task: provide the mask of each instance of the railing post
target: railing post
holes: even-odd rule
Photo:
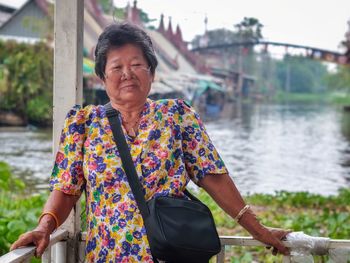
[[[283,256],[283,258],[282,263],[290,263],[291,261],[291,260],[290,256]]]
[[[44,252],[41,259],[42,261],[42,263],[51,263],[51,251],[52,247],[50,245]]]
[[[53,113],[53,153],[56,154],[58,147],[60,134],[63,127],[65,117],[68,111],[76,104],[82,104],[82,91],[83,47],[83,28],[84,0],[60,0],[55,2],[55,37],[54,60],[54,90]],[[67,244],[67,262],[76,262],[78,250],[78,237],[80,230],[80,202],[78,201],[62,228],[68,230],[69,234],[69,238]]]
[[[66,254],[67,248],[67,243],[65,242],[60,242],[55,245],[55,258],[54,262],[57,263],[64,263],[66,262],[67,252]]]
[[[221,250],[219,254],[217,254],[217,263],[224,263],[225,259],[225,245],[223,245],[222,247],[221,245]]]

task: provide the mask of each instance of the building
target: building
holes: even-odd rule
[[[2,4],[0,4],[0,26],[6,21],[10,18],[15,11],[15,8]]]
[[[159,64],[156,74],[156,81],[163,83],[160,85],[154,85],[160,88],[152,89],[152,92],[158,92],[162,93],[166,90],[172,89],[171,94],[180,93],[183,95],[192,92],[183,92],[184,88],[193,89],[193,87],[184,87],[186,82],[181,82],[189,73],[192,78],[198,74],[206,74],[208,71],[202,58],[189,50],[186,43],[183,39],[181,29],[178,24],[174,33],[171,19],[169,19],[168,28],[164,27],[164,17],[162,14],[158,29],[154,30],[146,28],[142,20],[142,11],[137,6],[137,1],[134,1],[132,7],[129,3],[124,10],[124,19],[144,29],[152,39],[158,60]],[[13,14],[0,28],[0,39],[12,39],[31,43],[43,40],[51,41],[53,38],[53,4],[52,0],[28,0],[20,7]],[[95,45],[99,35],[106,26],[114,22],[116,18],[108,14],[104,13],[97,0],[84,0],[84,56],[93,59]],[[88,94],[92,89],[99,93],[104,93],[103,84],[96,78],[91,81],[85,81],[87,87],[90,87],[85,94]],[[102,95],[103,99],[97,102],[93,101],[92,103],[103,103],[106,97]],[[169,79],[176,80],[178,81],[169,81]]]
[[[22,6],[17,9],[7,21],[0,26],[0,39],[9,40],[17,40],[17,41],[33,43],[48,38],[52,38],[53,32],[53,12],[52,1],[44,0],[27,0]],[[94,18],[95,13],[99,11],[94,0],[85,0],[84,17],[84,47],[91,55],[98,36],[102,31],[99,21]]]

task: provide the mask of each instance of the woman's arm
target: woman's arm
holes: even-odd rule
[[[12,244],[10,251],[20,247],[25,246],[32,244],[36,245],[36,256],[39,257],[42,255],[49,243],[50,234],[55,230],[56,226],[56,222],[53,216],[49,214],[45,214],[41,219],[37,227],[33,230],[28,232],[21,235],[17,241]],[[61,224],[65,221],[69,214],[71,210],[79,198],[79,196],[73,195],[69,195],[57,190],[53,190],[50,195],[43,209],[43,213],[50,212],[56,215],[58,220],[59,224]]]
[[[199,185],[204,188],[223,210],[234,219],[245,205],[245,203],[234,183],[228,174],[216,174],[214,175],[207,175],[199,181]],[[289,254],[289,250],[283,245],[280,239],[286,235],[290,231],[279,230],[281,231],[276,230],[272,231],[261,224],[257,219],[253,212],[249,208],[242,216],[239,220],[239,223],[256,239],[276,249],[281,253],[286,255]]]

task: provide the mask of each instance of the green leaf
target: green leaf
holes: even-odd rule
[[[23,232],[25,231],[27,226],[24,221],[20,220],[14,220],[10,222],[7,224],[7,228],[11,231],[9,232],[14,232],[18,231]]]

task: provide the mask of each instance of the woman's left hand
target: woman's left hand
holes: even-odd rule
[[[257,237],[258,240],[266,244],[272,245],[266,247],[269,248],[273,247],[272,254],[275,255],[279,252],[285,255],[289,255],[289,249],[285,247],[281,241],[290,233],[293,231],[289,230],[288,230],[277,228],[266,227],[267,233],[260,237]]]

